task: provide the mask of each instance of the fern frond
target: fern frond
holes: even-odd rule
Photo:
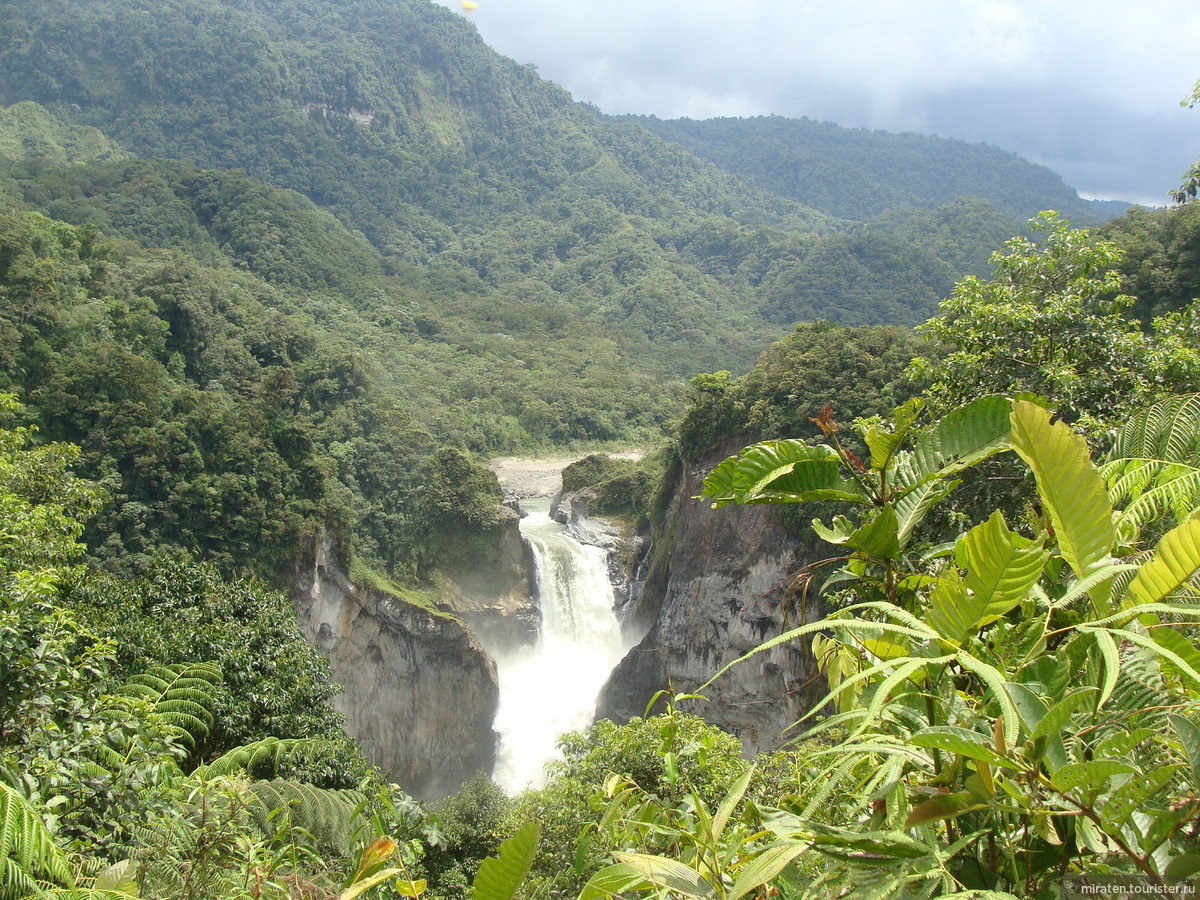
[[[1128,503],[1119,514],[1118,523],[1123,534],[1134,536],[1151,523],[1168,516],[1178,523],[1200,507],[1200,393],[1165,399],[1133,416],[1119,433],[1102,470],[1113,504]]]
[[[1180,463],[1138,458],[1115,460],[1101,467],[1113,504],[1128,502],[1118,515],[1118,524],[1125,533],[1136,534],[1148,525],[1161,519],[1170,519],[1177,522],[1185,519],[1200,506],[1200,468]]]
[[[70,864],[63,850],[58,847],[37,811],[26,799],[7,785],[0,783],[0,860],[3,864],[3,871],[0,875],[0,900],[10,897],[22,897],[38,891],[35,879],[40,878],[60,884],[71,885],[73,881]]]
[[[202,766],[200,770],[206,776],[225,776],[241,771],[253,777],[277,776],[288,764],[308,755],[328,755],[335,750],[335,745],[328,741],[313,739],[283,739],[270,737],[234,748],[218,758]]]
[[[358,791],[321,789],[302,782],[283,779],[250,783],[250,790],[259,802],[250,806],[250,811],[265,834],[272,834],[274,829],[269,821],[278,810],[286,810],[293,828],[301,829],[312,835],[320,847],[332,850],[342,855],[351,853],[355,819],[367,798]]]
[[[1131,730],[1136,727],[1148,727],[1157,731],[1166,730],[1168,709],[1175,699],[1163,676],[1161,666],[1153,653],[1143,648],[1126,647],[1122,655],[1120,671],[1104,709],[1105,717],[1122,730]]]
[[[221,669],[213,663],[192,663],[154,667],[133,677],[118,690],[118,694],[141,698],[153,704],[164,723],[175,730],[181,742],[191,747],[212,729],[216,690],[222,681]]]
[[[1162,460],[1200,466],[1200,394],[1188,394],[1165,399],[1133,415],[1118,433],[1112,450],[1109,455],[1109,460],[1141,458]]]
[[[36,880],[21,868],[14,859],[2,858],[0,862],[0,900],[21,900],[36,894],[40,890]]]

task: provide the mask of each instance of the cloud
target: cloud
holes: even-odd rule
[[[1162,198],[1200,151],[1200,109],[1180,117],[1178,102],[1200,75],[1189,48],[1200,44],[1200,13],[1192,0],[1016,0],[775,0],[480,0],[473,17],[484,39],[504,55],[537,64],[542,74],[607,112],[653,114],[666,118],[775,114],[829,120],[848,126],[931,133],[992,143],[1053,167],[1072,184],[1091,195]]]

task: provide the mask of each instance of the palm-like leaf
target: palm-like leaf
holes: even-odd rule
[[[13,900],[41,892],[36,879],[44,879],[71,887],[73,881],[70,863],[65,854],[56,844],[37,811],[27,800],[10,787],[0,782],[0,900]]]
[[[117,693],[142,698],[152,703],[162,720],[175,730],[181,741],[189,747],[194,747],[197,740],[205,736],[212,727],[216,689],[223,679],[219,667],[210,663],[193,663],[154,667],[146,672],[133,676]]]

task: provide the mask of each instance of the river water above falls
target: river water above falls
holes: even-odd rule
[[[538,498],[520,501],[526,514],[519,527],[533,548],[537,599],[542,619],[541,631],[535,644],[496,654],[501,701],[494,726],[499,736],[494,781],[510,794],[544,782],[544,765],[557,755],[556,744],[561,734],[591,726],[597,693],[626,650],[619,622],[613,610],[614,599],[603,549],[578,544],[549,514],[551,500]]]

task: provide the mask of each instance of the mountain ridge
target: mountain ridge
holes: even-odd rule
[[[0,12],[0,26],[10,39],[0,53],[0,102],[37,101],[68,123],[93,126],[137,155],[183,159],[208,170],[240,169],[260,181],[297,191],[365,235],[384,257],[408,266],[467,272],[506,296],[519,296],[618,334],[635,364],[681,379],[699,368],[748,368],[757,354],[796,320],[825,317],[853,323],[922,321],[979,251],[946,259],[919,246],[918,239],[932,225],[909,221],[926,211],[920,205],[890,206],[888,222],[876,215],[834,216],[679,147],[639,121],[605,116],[485,45],[470,21],[426,0],[352,0],[316,5],[297,0],[180,0],[160,5],[138,0],[49,0],[43,5]]]
[[[653,116],[622,116],[621,120],[634,121],[725,169],[775,193],[805,203],[831,216],[868,212],[869,219],[894,207],[909,204],[922,208],[934,208],[963,196],[976,196],[993,204],[1002,212],[1020,220],[1032,218],[1050,202],[1055,210],[1082,225],[1099,224],[1131,206],[1123,202],[1084,200],[1056,173],[997,146],[910,132],[893,132],[845,127],[832,122],[779,116],[663,120]]]

